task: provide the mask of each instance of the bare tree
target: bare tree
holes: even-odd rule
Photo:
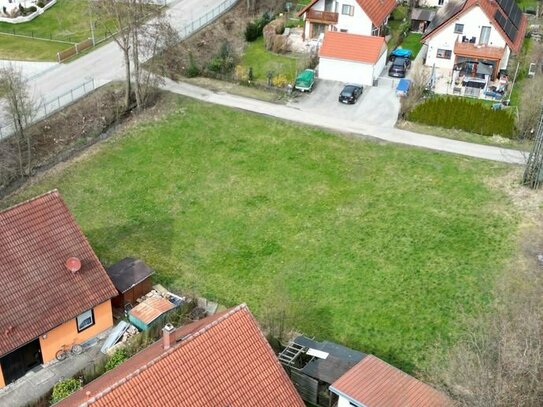
[[[13,126],[13,135],[10,136],[10,140],[16,145],[14,161],[16,164],[18,173],[20,178],[30,176],[33,168],[32,161],[32,138],[28,128],[36,114],[38,106],[32,97],[28,89],[26,80],[20,70],[9,64],[7,67],[0,69],[0,92],[3,96],[3,102],[0,106],[4,111],[4,120]]]
[[[428,86],[430,78],[430,74],[425,68],[422,64],[416,64],[413,68],[410,88],[407,96],[406,96],[401,99],[401,103],[400,116],[404,117],[410,111],[421,101]]]
[[[130,26],[133,19],[133,15],[132,4],[135,0],[95,0],[92,6],[93,12],[96,16],[98,23],[103,25],[106,30],[112,29],[115,33],[112,37],[122,51],[125,68],[125,104],[127,109],[131,103],[132,88],[131,75],[130,46]]]
[[[156,57],[168,48],[178,43],[180,39],[176,30],[172,28],[167,19],[156,6],[150,5],[144,0],[95,0],[95,11],[101,21],[113,21],[117,34],[113,37],[123,53],[125,68],[126,96],[126,108],[130,107],[133,94],[135,98],[137,110],[143,109],[151,90],[158,84],[160,78],[152,74],[150,67],[158,64],[161,60]]]

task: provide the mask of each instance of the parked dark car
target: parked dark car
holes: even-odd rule
[[[349,104],[354,104],[363,92],[363,87],[360,85],[355,85],[349,84],[345,85],[339,96],[339,102]]]
[[[406,58],[398,57],[396,57],[392,63],[389,69],[389,76],[393,77],[404,78],[411,64],[410,60]]]

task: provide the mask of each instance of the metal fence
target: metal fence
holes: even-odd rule
[[[58,111],[71,104],[80,98],[86,95],[97,88],[94,78],[85,80],[85,82],[58,96],[39,105],[36,114],[33,119],[33,122],[37,122],[46,118]],[[11,124],[3,126],[0,122],[0,139],[6,138],[14,134],[15,130],[14,126]]]
[[[204,15],[192,21],[179,30],[180,35],[182,39],[186,39],[197,31],[201,29],[222,15],[226,11],[235,5],[239,0],[226,0]]]

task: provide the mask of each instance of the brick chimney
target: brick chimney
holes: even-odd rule
[[[175,343],[175,339],[174,334],[175,329],[173,325],[169,323],[167,324],[166,324],[162,330],[163,334],[163,349],[166,350],[170,348],[173,343]]]

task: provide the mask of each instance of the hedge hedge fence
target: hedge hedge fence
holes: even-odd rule
[[[458,129],[487,136],[499,135],[504,137],[513,138],[515,133],[515,120],[509,109],[497,110],[493,110],[490,106],[479,102],[464,98],[454,97],[433,97],[419,104],[407,115],[407,119],[414,122],[451,129]]]

